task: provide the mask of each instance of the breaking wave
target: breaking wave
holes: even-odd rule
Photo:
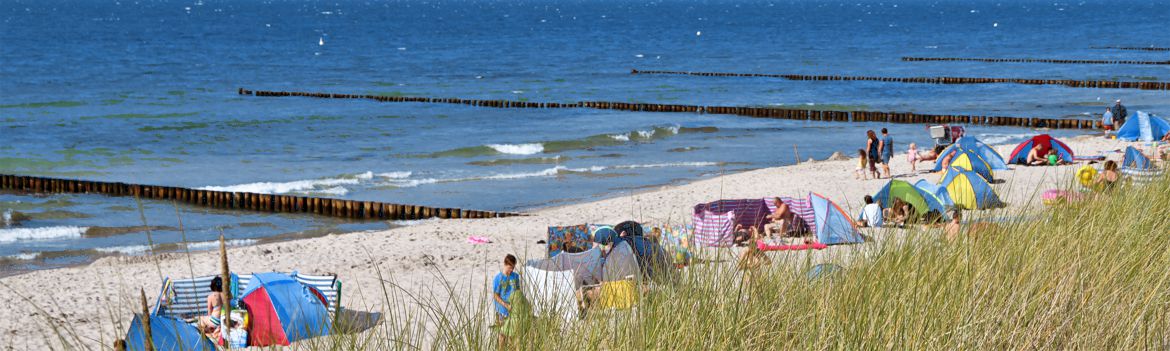
[[[53,227],[27,228],[18,228],[0,229],[0,243],[9,243],[21,241],[40,240],[72,239],[81,237],[87,228],[85,227],[63,226],[55,226]]]

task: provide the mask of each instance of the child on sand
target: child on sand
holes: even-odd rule
[[[868,163],[867,155],[864,149],[858,149],[859,163],[855,170],[855,179],[862,180],[868,179],[868,176],[866,172],[866,168]]]
[[[916,172],[916,164],[919,157],[917,148],[915,143],[910,143],[907,155],[908,160],[911,166],[912,172]]]
[[[494,303],[496,311],[496,319],[497,325],[503,325],[505,320],[509,317],[512,306],[510,298],[519,288],[519,275],[514,271],[517,261],[516,257],[510,254],[504,257],[502,270],[494,277],[492,290]],[[507,341],[507,337],[504,332],[501,332],[499,338],[499,349],[503,349]]]

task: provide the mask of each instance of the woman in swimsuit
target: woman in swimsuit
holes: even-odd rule
[[[220,317],[222,313],[221,311],[223,304],[222,296],[223,288],[223,279],[217,276],[212,279],[210,286],[211,293],[207,295],[207,315],[200,317],[198,322],[200,330],[207,334],[215,333],[221,323]]]

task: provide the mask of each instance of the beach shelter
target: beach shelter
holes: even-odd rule
[[[607,281],[621,279],[633,275],[639,279],[648,278],[658,281],[673,280],[675,272],[671,264],[670,257],[662,246],[652,240],[641,235],[634,235],[620,236],[618,231],[610,229],[595,232],[594,241],[602,245],[613,245],[605,255],[602,267],[602,280]],[[631,221],[627,224],[618,224],[618,228],[628,225],[640,227],[640,224]]]
[[[289,275],[278,273],[255,273],[242,296],[242,300],[251,317],[251,329],[249,333],[249,346],[288,345],[292,342],[313,337],[327,335],[332,330],[330,316],[326,306],[326,300],[323,294],[317,289],[299,282]]]
[[[938,184],[946,188],[948,194],[954,203],[955,207],[969,210],[995,208],[1003,205],[998,196],[987,181],[975,172],[954,167],[951,167]]]
[[[1153,164],[1151,163],[1150,159],[1137,149],[1132,146],[1128,146],[1125,151],[1121,166],[1123,170],[1129,169],[1136,170],[1147,170],[1153,168]]]
[[[197,351],[201,350],[212,351],[216,350],[216,346],[195,327],[178,318],[158,315],[149,316],[153,349],[159,351]],[[137,351],[146,350],[145,337],[141,317],[136,315],[132,322],[125,338],[127,349]]]
[[[733,245],[735,227],[740,224],[745,228],[755,227],[760,228],[769,221],[765,218],[775,209],[769,209],[772,205],[768,199],[744,199],[722,200],[701,204],[695,206],[692,219],[694,224],[694,239],[697,244],[708,246],[725,247]]]
[[[958,151],[952,159],[949,168],[945,168],[941,176],[945,178],[951,168],[957,168],[978,173],[984,180],[991,181],[995,178],[991,167],[982,157],[975,153],[967,151]],[[941,165],[941,159],[938,164]]]
[[[1055,150],[1060,158],[1066,162],[1070,163],[1074,162],[1074,153],[1067,145],[1047,134],[1040,134],[1021,143],[1015,148],[1008,159],[1008,162],[1014,164],[1026,164],[1029,153],[1036,148],[1040,149],[1040,155],[1047,155],[1049,150]]]
[[[914,184],[916,187],[934,195],[942,204],[946,208],[954,207],[954,203],[945,187],[935,184],[929,182],[924,179],[921,179]]]
[[[813,210],[814,216],[813,229],[817,242],[827,245],[855,243],[859,243],[864,241],[851,218],[844,210],[827,198],[815,193],[811,193],[808,200]]]
[[[976,137],[966,136],[958,139],[954,143],[943,150],[938,156],[934,171],[941,171],[945,168],[942,162],[947,156],[953,154],[956,158],[959,153],[971,153],[977,155],[987,164],[989,169],[996,170],[1007,170],[1007,164],[999,153],[993,148],[980,141]]]
[[[1137,111],[1128,118],[1125,123],[1117,131],[1116,137],[1120,140],[1127,141],[1144,141],[1148,142],[1162,139],[1168,133],[1170,133],[1170,124],[1164,119],[1141,111]]]
[[[1007,170],[1007,164],[1001,155],[993,148],[972,136],[965,136],[957,139],[954,145],[963,150],[972,152],[983,158],[993,170]]]
[[[945,216],[946,208],[942,201],[933,193],[926,189],[920,188],[908,182],[894,179],[896,180],[891,180],[876,193],[872,197],[884,208],[889,208],[895,199],[900,199],[912,206],[919,215],[924,215],[933,210],[940,215]]]
[[[531,262],[523,269],[521,286],[524,295],[529,300],[534,315],[559,315],[567,322],[576,320],[578,315],[577,305],[575,292],[577,287],[574,283],[574,270],[546,270],[532,266]]]

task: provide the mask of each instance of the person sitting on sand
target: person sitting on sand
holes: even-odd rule
[[[215,334],[218,330],[221,324],[221,312],[223,304],[223,280],[220,276],[216,276],[211,281],[209,287],[211,291],[206,298],[206,303],[207,315],[199,317],[198,322],[198,326],[201,331],[206,334]]]
[[[787,204],[782,201],[778,196],[774,200],[774,205],[776,206],[776,210],[766,218],[771,222],[765,226],[765,233],[767,237],[771,237],[783,234],[787,232],[791,221],[794,216]]]
[[[952,209],[949,214],[952,219],[944,225],[944,231],[946,239],[950,241],[954,241],[958,236],[960,232],[961,228],[961,211],[958,209]]]
[[[736,267],[743,272],[743,285],[750,287],[754,277],[761,267],[771,263],[770,259],[764,252],[759,249],[759,243],[763,238],[758,231],[753,228],[751,240],[740,256]]]
[[[883,215],[890,220],[892,224],[900,228],[904,227],[909,222],[913,220],[914,212],[913,208],[906,202],[899,198],[895,198],[890,208],[885,209]]]
[[[883,226],[883,211],[879,204],[876,203],[871,195],[865,195],[864,199],[866,204],[863,208],[856,221],[856,225],[860,227],[873,227],[875,228]]]
[[[1103,171],[1099,174],[1097,176],[1093,183],[1095,187],[1103,192],[1108,192],[1112,190],[1120,179],[1120,174],[1118,171],[1117,161],[1109,160],[1105,162]]]
[[[744,246],[750,241],[751,237],[751,231],[757,230],[756,226],[751,227],[749,232],[749,228],[745,228],[742,224],[737,224],[734,229],[733,238],[733,244],[736,246]]]
[[[1046,157],[1047,159],[1047,164],[1052,166],[1061,165],[1066,165],[1070,163],[1066,161],[1060,157],[1054,148],[1051,149],[1050,148]]]
[[[1029,152],[1026,159],[1026,164],[1031,166],[1044,165],[1048,162],[1046,155],[1046,151],[1039,147],[1033,147]]]

